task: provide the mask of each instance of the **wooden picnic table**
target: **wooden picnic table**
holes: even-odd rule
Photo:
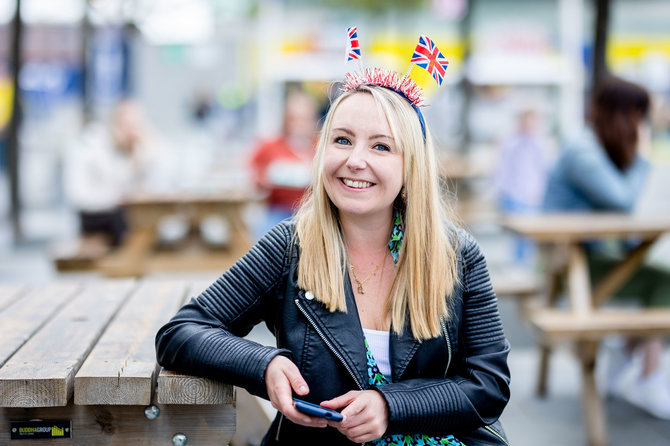
[[[503,226],[514,233],[532,239],[541,245],[545,270],[547,275],[547,295],[546,305],[527,313],[530,324],[538,335],[541,346],[540,367],[537,392],[541,395],[546,394],[546,379],[551,345],[559,341],[574,341],[582,372],[582,401],[589,445],[603,446],[608,444],[605,412],[597,390],[595,379],[596,357],[600,339],[613,334],[636,336],[670,335],[670,310],[603,308],[603,304],[626,283],[642,265],[649,250],[662,235],[670,231],[670,217],[606,213],[566,213],[562,214],[544,214],[528,216],[509,216],[504,219]],[[591,284],[584,242],[610,238],[635,238],[641,243],[623,259],[596,284]],[[563,287],[567,295],[567,308],[554,308]]]
[[[171,280],[108,279],[82,283],[61,281],[40,285],[0,285],[0,444],[8,444],[12,438],[23,438],[22,445],[45,445],[40,436],[50,438],[49,445],[168,445],[185,438],[189,445],[227,445],[233,436],[236,424],[235,395],[233,386],[207,379],[179,374],[160,368],[155,359],[154,338],[157,331],[187,299],[203,290],[206,284]]]
[[[129,232],[121,246],[98,260],[94,269],[109,277],[139,277],[152,272],[177,271],[222,271],[229,267],[251,247],[252,238],[243,218],[243,211],[246,205],[264,200],[264,196],[253,190],[229,190],[213,193],[196,193],[192,192],[161,194],[137,194],[129,199],[123,204],[128,214]],[[224,247],[206,247],[201,237],[189,241],[186,246],[181,246],[170,249],[159,249],[158,225],[162,218],[170,216],[181,216],[191,228],[196,228],[202,219],[212,215],[220,217],[225,221],[229,230],[228,240]]]

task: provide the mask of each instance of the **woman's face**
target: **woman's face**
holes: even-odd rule
[[[403,182],[403,157],[397,147],[384,114],[371,95],[366,93],[357,93],[343,100],[335,111],[324,155],[323,175],[325,188],[329,197],[338,209],[341,216],[386,216],[390,213],[394,201],[401,189]]]

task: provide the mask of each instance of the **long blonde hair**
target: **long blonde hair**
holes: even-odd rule
[[[298,271],[298,286],[309,291],[331,311],[347,311],[343,282],[346,269],[346,251],[338,220],[338,212],[326,193],[323,176],[324,154],[329,141],[333,115],[342,101],[355,94],[371,94],[388,121],[392,135],[404,160],[403,176],[407,200],[395,199],[402,206],[401,213],[404,237],[386,310],[391,316],[392,327],[397,334],[402,333],[408,319],[415,339],[422,340],[438,336],[441,331],[440,318],[449,318],[450,298],[458,279],[456,257],[456,238],[450,235],[452,216],[441,192],[435,152],[430,134],[426,131],[425,143],[418,115],[407,100],[388,88],[364,85],[342,94],[334,100],[325,118],[315,155],[313,184],[295,216],[296,233],[301,249]]]

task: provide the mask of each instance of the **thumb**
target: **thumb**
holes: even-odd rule
[[[309,392],[309,388],[306,382],[295,365],[292,366],[294,367],[290,367],[285,370],[285,374],[290,383],[291,387],[297,394],[301,395],[305,395]]]

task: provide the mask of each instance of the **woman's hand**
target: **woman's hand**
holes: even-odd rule
[[[341,422],[328,422],[329,425],[336,428],[350,440],[356,443],[361,443],[373,440],[380,437],[385,433],[388,426],[388,407],[384,398],[379,392],[372,390],[364,391],[351,391],[341,396],[321,403],[325,407],[333,409],[345,407],[340,413],[345,417]]]
[[[297,424],[310,427],[327,427],[326,420],[321,418],[308,416],[296,410],[293,404],[293,391],[302,396],[309,393],[309,389],[307,384],[296,365],[289,359],[284,356],[278,355],[271,360],[265,372],[265,377],[266,389],[273,407],[285,415],[288,419]]]

